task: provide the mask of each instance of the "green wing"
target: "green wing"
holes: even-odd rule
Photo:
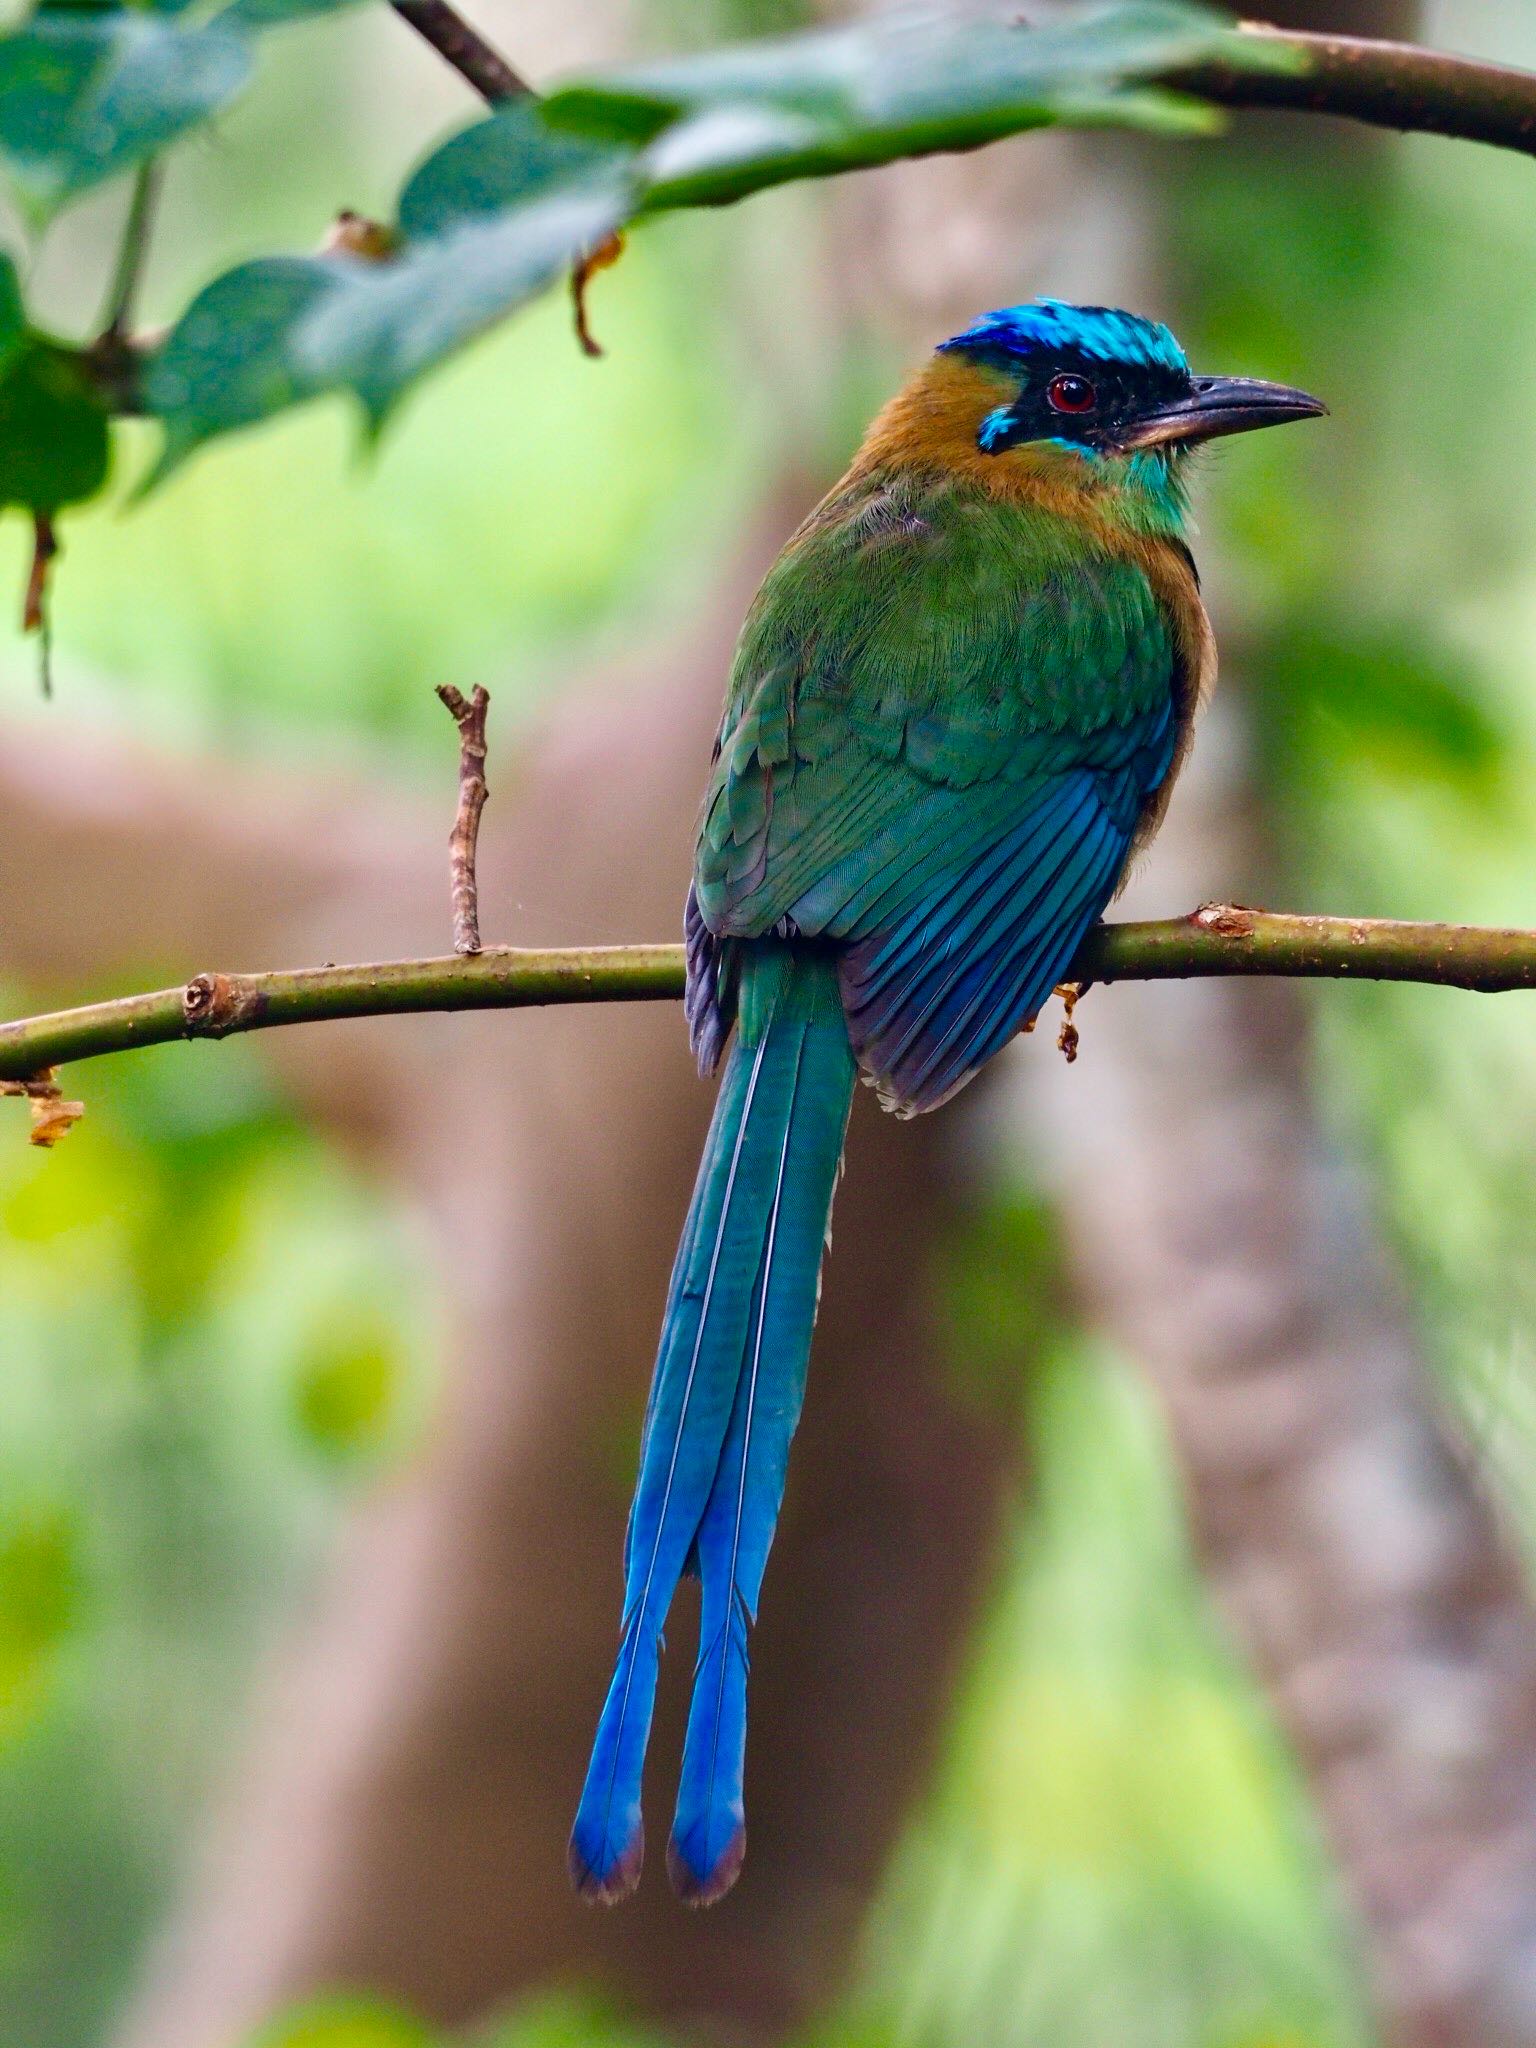
[[[694,889],[701,924],[718,939],[751,939],[778,929],[845,941],[843,992],[856,1051],[899,1105],[926,1108],[957,1086],[1040,1005],[1117,884],[1143,805],[1165,777],[1174,746],[1175,648],[1171,625],[1136,565],[1086,549],[1065,523],[935,487],[872,489],[821,512],[791,544],[761,589],[741,638],[698,839]],[[700,971],[714,965],[717,997],[729,1006],[733,948],[707,961],[698,945]]]

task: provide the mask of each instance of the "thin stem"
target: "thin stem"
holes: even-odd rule
[[[1251,70],[1215,63],[1165,73],[1162,83],[1226,107],[1284,109],[1341,116],[1400,131],[1434,133],[1536,155],[1536,74],[1404,43],[1346,36],[1275,30],[1248,23],[1238,32],[1294,51],[1299,63],[1295,71]]]
[[[684,990],[684,954],[677,944],[537,951],[495,947],[473,955],[236,975],[206,974],[180,986],[0,1025],[0,1080],[25,1081],[60,1063],[186,1038],[210,1038],[301,1023],[379,1015],[678,998]],[[1485,992],[1536,988],[1536,931],[1273,913],[1209,904],[1185,919],[1100,925],[1086,940],[1068,976],[1079,983],[1265,975],[1419,982]]]
[[[100,340],[107,343],[121,342],[130,330],[135,300],[146,260],[160,178],[159,164],[152,157],[140,165],[135,175],[116,266],[106,306]]]
[[[458,805],[450,839],[450,875],[455,953],[474,956],[482,951],[478,911],[477,844],[481,816],[488,796],[485,768],[487,753],[486,722],[490,696],[483,685],[476,685],[469,700],[453,685],[443,684],[435,692],[454,718],[460,734],[459,789]]]
[[[424,38],[484,99],[493,104],[534,91],[530,84],[445,0],[391,0],[395,12]]]
[[[52,517],[38,510],[32,514],[33,548],[23,603],[22,632],[37,635],[40,649],[39,678],[41,693],[46,700],[52,698],[52,631],[49,599],[52,565],[61,549]]]

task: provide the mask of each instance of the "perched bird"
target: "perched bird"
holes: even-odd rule
[[[736,1030],[670,1283],[627,1535],[621,1642],[570,1844],[571,1877],[584,1896],[616,1901],[637,1883],[644,1849],[640,1794],[663,1625],[681,1574],[702,1579],[701,1637],[668,1864],[677,1891],[699,1905],[721,1897],[741,1868],[748,1644],[804,1391],[824,1243],[856,1077],[904,1117],[942,1104],[1038,1013],[1160,820],[1214,668],[1214,645],[1184,534],[1187,454],[1203,440],[1324,412],[1307,393],[1254,379],[1196,377],[1167,328],[1120,311],[1043,300],[990,313],[947,342],[873,423],[849,471],[790,540],[752,604],[736,651],[702,814],[686,914],[688,1022],[701,1071],[713,1071]]]

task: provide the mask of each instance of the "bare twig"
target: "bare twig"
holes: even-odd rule
[[[532,88],[507,62],[446,0],[391,0],[395,12],[423,37],[484,99],[493,104],[532,92]]]
[[[100,343],[121,342],[129,333],[136,296],[148,252],[149,239],[159,186],[159,166],[153,157],[140,165],[132,187],[117,263],[103,318]]]
[[[0,1025],[0,1080],[29,1081],[54,1064],[185,1038],[216,1038],[256,1029],[363,1016],[679,998],[685,981],[682,945],[638,945],[611,948],[534,950],[494,947],[473,955],[232,975],[203,975],[184,985]],[[1262,912],[1231,905],[1207,905],[1186,918],[1101,925],[1086,937],[1069,977],[1080,983],[1254,975],[1417,982],[1484,992],[1536,989],[1536,931]]]
[[[476,685],[469,700],[453,685],[439,685],[436,693],[453,717],[460,733],[459,796],[457,811],[449,842],[454,944],[457,955],[476,955],[482,951],[478,917],[477,844],[480,819],[488,793],[485,771],[487,749],[486,724],[489,696],[484,686]]]
[[[52,636],[48,599],[52,563],[59,552],[59,544],[51,516],[41,511],[33,513],[33,548],[23,603],[22,628],[24,633],[38,635],[41,649],[40,672],[42,692],[46,699],[52,696]]]

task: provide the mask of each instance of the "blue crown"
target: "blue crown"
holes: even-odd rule
[[[1043,353],[1080,355],[1118,364],[1189,373],[1185,353],[1167,326],[1120,310],[1093,306],[1078,306],[1051,299],[1043,299],[986,313],[960,334],[940,344],[939,349],[983,356],[1029,358]]]

